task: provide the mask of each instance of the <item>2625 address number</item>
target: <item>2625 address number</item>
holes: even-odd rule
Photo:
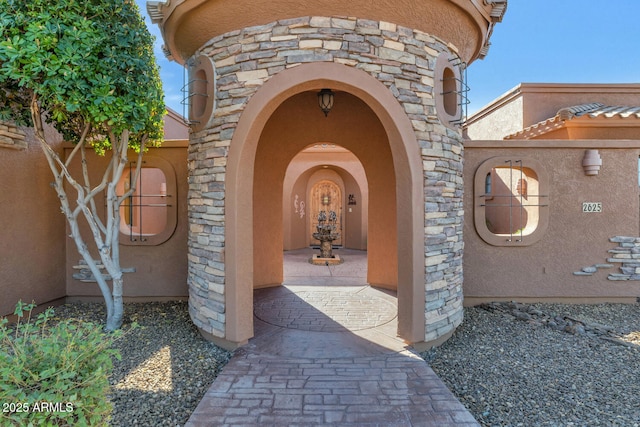
[[[602,212],[602,203],[600,202],[583,202],[582,208],[582,212],[587,213],[598,213]]]

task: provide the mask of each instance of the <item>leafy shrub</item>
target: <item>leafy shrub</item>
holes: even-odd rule
[[[34,320],[31,315],[35,304],[25,304],[20,301],[16,306],[14,314],[19,317],[16,326],[8,326],[7,318],[0,321],[0,425],[33,426],[85,425],[98,426],[108,425],[112,407],[107,397],[109,390],[109,376],[113,368],[112,357],[120,358],[118,351],[111,348],[113,341],[120,333],[103,333],[100,327],[91,323],[65,320],[53,325],[54,310],[50,307]]]

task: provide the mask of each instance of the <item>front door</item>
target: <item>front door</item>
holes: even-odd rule
[[[343,233],[342,226],[342,200],[341,189],[335,182],[328,180],[321,180],[312,187],[309,199],[311,208],[307,211],[310,219],[310,245],[319,245],[319,241],[313,238],[313,233],[315,233],[318,222],[318,212],[325,210],[328,218],[329,211],[334,211],[337,216],[336,230],[339,234],[339,238],[333,241],[333,245],[342,245],[342,237]]]

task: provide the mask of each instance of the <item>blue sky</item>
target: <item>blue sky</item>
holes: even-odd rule
[[[471,114],[520,83],[640,83],[640,0],[510,0],[503,22],[496,25],[491,41],[491,47],[486,59],[473,62],[468,69],[469,101],[468,112]],[[166,60],[161,50],[162,41],[157,26],[150,26],[145,0],[136,0],[152,32],[156,37],[156,53],[164,86],[166,105],[182,114],[182,105],[183,68],[179,65]]]

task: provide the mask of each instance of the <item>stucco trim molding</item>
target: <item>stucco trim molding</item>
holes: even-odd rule
[[[269,22],[306,16],[359,17],[366,10],[366,19],[390,22],[404,27],[420,29],[432,33],[457,45],[465,62],[470,63],[486,55],[490,44],[489,40],[495,24],[501,21],[506,9],[507,0],[433,0],[421,2],[402,1],[398,2],[367,2],[363,0],[353,0],[348,2],[333,0],[322,2],[291,2],[287,0],[273,0],[269,2],[254,2],[246,0],[221,0],[217,1],[195,0],[172,0],[165,3],[157,1],[149,2],[147,7],[154,23],[159,25],[166,45],[165,52],[181,64],[196,51],[206,41],[226,33],[244,28],[264,25]]]

